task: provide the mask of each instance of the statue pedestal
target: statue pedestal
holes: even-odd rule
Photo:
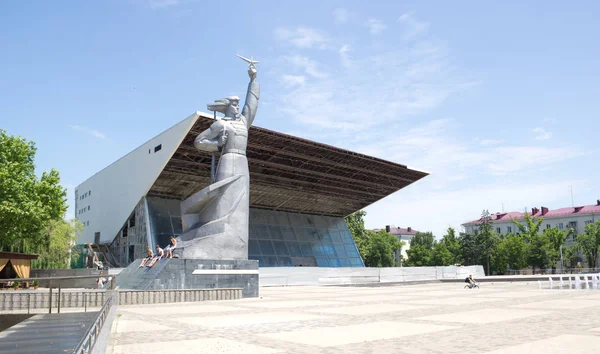
[[[242,288],[243,297],[258,297],[259,290],[258,285],[258,260],[217,260],[195,259],[174,259],[162,259],[154,264],[152,268],[139,268],[142,259],[135,260],[117,276],[117,286],[121,289],[144,290],[189,289],[211,289]]]

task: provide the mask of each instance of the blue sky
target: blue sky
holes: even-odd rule
[[[598,154],[598,98],[600,94],[600,25],[595,17],[600,11],[599,2],[446,2],[403,1],[395,4],[379,1],[226,2],[182,0],[117,0],[109,1],[0,1],[0,128],[36,141],[38,171],[58,168],[72,204],[72,189],[96,172],[196,110],[205,110],[206,103],[229,94],[244,95],[247,78],[244,65],[233,54],[252,56],[260,60],[261,103],[255,125],[387,159],[430,172],[431,176],[367,208],[367,226],[374,228],[390,224],[433,232],[440,238],[446,228],[477,218],[483,208],[494,212],[544,206],[555,208],[571,205],[571,187],[575,205],[593,204],[600,196]]]

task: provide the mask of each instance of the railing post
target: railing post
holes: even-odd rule
[[[85,292],[83,293],[84,301],[84,312],[87,312],[87,292]]]
[[[51,312],[52,304],[52,288],[50,285],[49,292],[49,313],[53,313]]]
[[[57,309],[58,313],[60,313],[61,303],[61,285],[59,282],[58,289],[58,304]]]
[[[27,310],[28,310],[27,314],[30,314],[30,301],[31,293],[28,293],[28,305]]]

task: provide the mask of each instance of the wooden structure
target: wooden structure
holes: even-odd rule
[[[39,255],[35,254],[29,254],[10,252],[0,252],[0,279],[23,278],[30,278],[31,260],[38,259]]]

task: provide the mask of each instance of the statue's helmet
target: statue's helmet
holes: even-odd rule
[[[208,110],[217,112],[225,114],[230,104],[234,103],[239,104],[239,97],[237,96],[231,96],[224,98],[214,101],[213,103],[207,104],[207,108]]]

